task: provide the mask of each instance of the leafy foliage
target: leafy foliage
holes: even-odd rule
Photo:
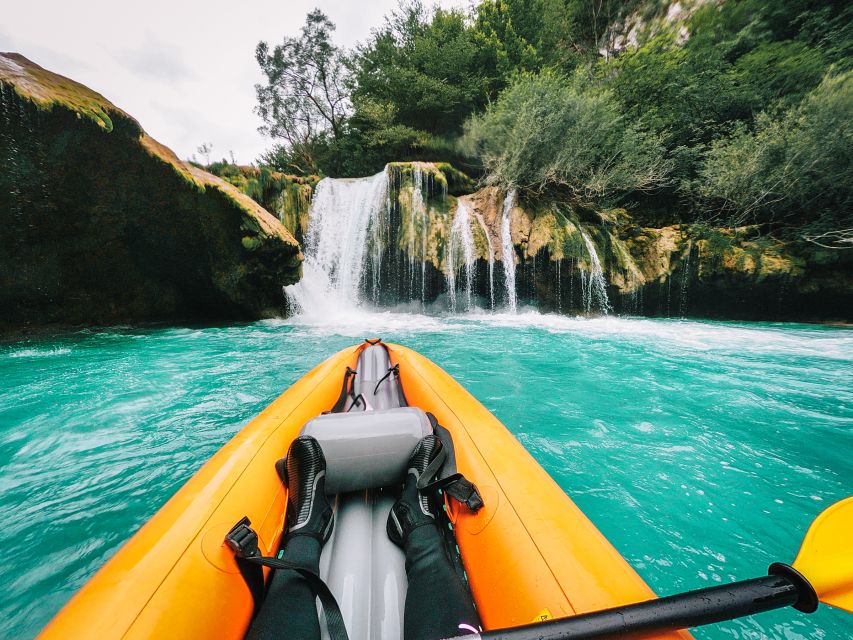
[[[395,123],[435,135],[458,132],[464,120],[470,113],[483,107],[493,90],[495,61],[489,51],[478,46],[473,31],[466,26],[464,14],[457,10],[435,9],[430,16],[420,1],[402,6],[388,18],[384,27],[375,33],[369,42],[357,50],[354,63],[353,96],[355,100],[369,101],[387,107],[392,106]]]
[[[650,190],[664,184],[669,168],[663,157],[663,151],[656,138],[642,132],[622,115],[611,93],[570,81],[563,76],[547,73],[520,76],[484,115],[469,121],[464,143],[485,160],[489,182],[508,188],[512,187],[541,192],[550,188],[566,191],[574,201],[609,203],[621,194]]]
[[[271,55],[261,42],[258,59],[271,81],[258,96],[267,131],[284,139],[262,159],[280,171],[348,176],[371,174],[392,160],[449,160],[489,183],[563,195],[596,207],[630,199],[635,218],[658,222],[703,220],[712,217],[735,224],[746,221],[821,228],[846,223],[837,211],[849,210],[851,182],[842,169],[849,160],[844,130],[851,99],[848,76],[853,58],[853,5],[839,0],[682,0],[677,8],[668,0],[482,0],[468,12],[427,7],[419,0],[404,0],[368,40],[346,56],[330,43],[331,24],[318,10],[310,14],[301,38],[288,40]],[[338,109],[333,122],[315,108],[330,96],[312,93],[314,85],[290,81],[282,69],[293,70],[296,78],[331,77]]]
[[[275,138],[286,140],[286,154],[280,159],[298,173],[317,172],[317,148],[324,146],[328,138],[337,139],[343,132],[347,113],[349,109],[349,99],[343,85],[344,71],[342,54],[331,42],[331,34],[335,26],[321,11],[315,10],[308,14],[300,38],[287,38],[270,53],[269,44],[260,41],[256,49],[256,58],[267,80],[267,85],[256,85],[258,104],[256,111],[264,121],[261,131]]]
[[[740,124],[730,136],[713,143],[702,165],[698,189],[707,200],[718,205],[720,211],[730,214],[728,219],[737,225],[747,222],[779,222],[794,218],[819,230],[853,226],[853,195],[850,191],[853,177],[853,71],[835,75],[830,75],[795,108],[788,111],[778,120],[765,113],[758,118],[754,132]]]

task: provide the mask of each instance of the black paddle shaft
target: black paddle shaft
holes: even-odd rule
[[[776,563],[770,569],[772,575],[725,585],[707,588],[667,597],[586,614],[518,627],[481,632],[482,640],[602,640],[610,638],[642,638],[659,633],[714,623],[788,606],[793,606],[805,612],[813,612],[817,605],[817,598],[810,584],[797,572],[787,565]]]

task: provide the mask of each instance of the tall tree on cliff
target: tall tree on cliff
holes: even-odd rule
[[[256,47],[256,58],[267,80],[266,84],[255,85],[258,103],[256,111],[265,124],[259,129],[262,133],[285,142],[270,153],[276,157],[276,164],[301,174],[317,173],[317,150],[343,135],[350,102],[344,86],[345,70],[342,53],[330,40],[335,26],[324,13],[316,9],[307,15],[300,37],[286,37],[281,45],[275,46],[271,53],[269,44],[262,41]]]

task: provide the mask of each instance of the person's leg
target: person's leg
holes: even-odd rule
[[[285,542],[282,547],[282,559],[318,573],[321,549],[331,532],[333,524],[333,512],[325,496],[324,484],[326,464],[320,445],[311,436],[301,436],[292,443],[286,459],[284,479],[288,489],[288,499]],[[305,579],[294,571],[276,570],[271,579],[264,602],[247,635],[250,640],[260,640],[288,638],[303,640],[320,640],[320,628],[315,604],[316,598]]]
[[[427,497],[420,494],[417,488],[417,479],[439,450],[441,443],[436,436],[428,436],[419,443],[412,456],[401,497],[392,507],[387,526],[389,538],[405,550],[408,585],[404,615],[404,640],[434,640],[475,632],[479,629],[480,621],[467,590],[452,563],[435,520],[434,508]]]

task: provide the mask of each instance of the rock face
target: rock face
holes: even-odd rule
[[[231,184],[263,206],[266,210],[275,215],[290,233],[302,244],[307,231],[308,217],[313,191],[320,179],[320,176],[300,177],[271,170],[265,167],[243,166],[221,163],[216,163],[207,169]]]
[[[283,307],[282,286],[299,280],[301,255],[298,243],[278,219],[226,181],[182,162],[168,149],[147,136],[136,121],[89,88],[45,70],[18,54],[0,54],[0,226],[0,323],[15,326],[34,324],[101,324],[122,321],[251,318],[279,315]]]
[[[556,202],[515,200],[493,187],[466,194],[449,195],[446,174],[438,163],[392,163],[386,168],[389,178],[389,239],[381,267],[383,295],[372,299],[387,305],[419,300],[424,305],[437,301],[459,312],[472,306],[497,309],[508,306],[512,293],[520,304],[566,313],[615,313],[657,316],[782,320],[836,320],[849,322],[853,316],[853,252],[824,249],[803,241],[780,240],[754,226],[731,229],[679,224],[654,229],[637,225],[625,209],[600,212],[576,210]],[[504,257],[512,255],[514,287],[503,267]]]
[[[688,316],[740,319],[795,320],[837,320],[850,323],[853,314],[853,252],[825,249],[804,241],[781,240],[754,226],[731,229],[692,225],[673,225],[660,228],[647,228],[636,225],[624,209],[601,212],[579,211],[554,203],[521,203],[509,208],[509,226],[516,264],[516,284],[519,300],[545,309],[573,312],[603,312],[590,290],[597,268],[604,281],[608,306],[617,313],[656,316]],[[502,260],[500,248],[502,240],[501,218],[504,213],[504,195],[492,189],[484,189],[461,199],[468,200],[476,225],[488,234],[494,262]],[[475,242],[476,256],[480,264],[489,260],[482,243]],[[476,289],[482,297],[488,293],[481,282]],[[500,292],[502,283],[492,286]]]

